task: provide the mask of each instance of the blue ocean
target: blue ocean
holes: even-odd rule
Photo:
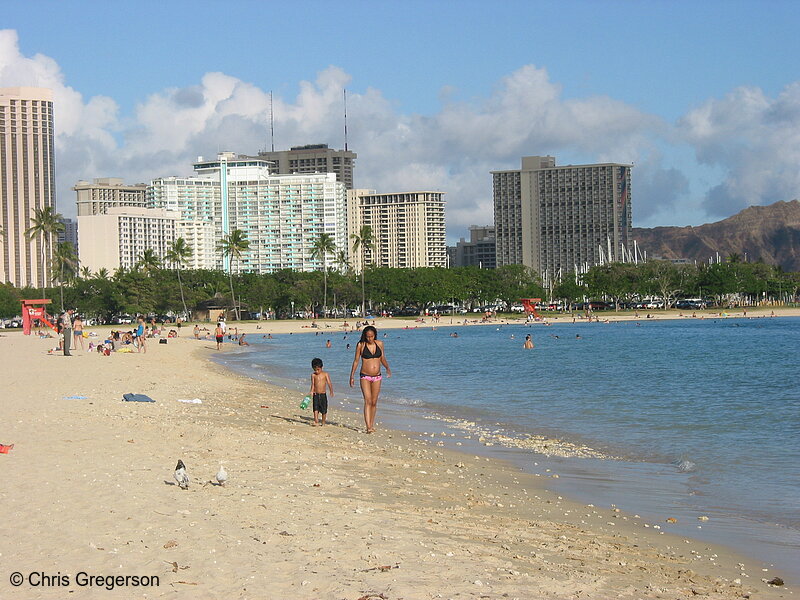
[[[576,499],[599,506],[613,505],[671,532],[728,545],[800,578],[800,385],[797,354],[800,343],[800,319],[784,318],[651,320],[611,323],[457,326],[447,317],[437,329],[379,329],[394,376],[384,381],[378,412],[378,426],[408,429],[450,448],[511,460],[531,473],[560,474],[548,487]],[[347,387],[357,334],[326,329],[319,332],[262,338],[269,325],[263,325],[260,332],[248,336],[251,348],[224,353],[219,360],[235,370],[298,390],[298,401],[308,388],[311,357],[322,357],[338,393],[330,411],[361,407],[360,390]],[[522,349],[526,334],[532,334],[535,349]],[[666,525],[666,518],[678,519],[676,524]]]

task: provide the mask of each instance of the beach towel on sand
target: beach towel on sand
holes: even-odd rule
[[[123,395],[123,401],[136,402],[156,402],[148,396],[143,394],[138,394],[128,393]]]

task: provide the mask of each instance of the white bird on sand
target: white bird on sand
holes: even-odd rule
[[[182,460],[179,460],[177,464],[174,476],[175,479],[181,489],[188,489],[189,483],[189,477],[186,471],[186,468]]]
[[[216,479],[219,485],[222,486],[225,484],[228,478],[228,474],[224,468],[221,464],[219,470],[216,475]]]

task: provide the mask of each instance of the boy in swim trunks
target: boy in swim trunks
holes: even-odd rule
[[[326,422],[326,417],[328,410],[328,404],[326,391],[329,387],[331,396],[333,396],[334,392],[330,378],[329,373],[323,370],[323,361],[319,358],[314,358],[311,363],[313,371],[311,378],[311,392],[313,399],[313,404],[314,426],[318,426],[318,416],[321,415],[321,421],[320,426],[324,426]]]

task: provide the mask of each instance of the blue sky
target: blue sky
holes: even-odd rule
[[[72,184],[79,179],[119,175],[132,183],[165,175],[190,173],[192,159],[224,149],[250,154],[265,145],[269,91],[275,97],[276,147],[322,142],[342,148],[341,89],[347,87],[350,147],[359,154],[355,183],[384,192],[424,188],[448,191],[448,235],[451,241],[465,234],[467,225],[491,222],[491,170],[517,168],[521,155],[552,154],[560,164],[603,161],[632,162],[634,226],[699,224],[732,215],[748,205],[795,199],[800,181],[800,83],[797,3],[788,1],[620,2],[470,2],[235,2],[33,2],[5,4],[0,47],[0,86],[39,85],[55,88],[60,211],[74,215]]]

